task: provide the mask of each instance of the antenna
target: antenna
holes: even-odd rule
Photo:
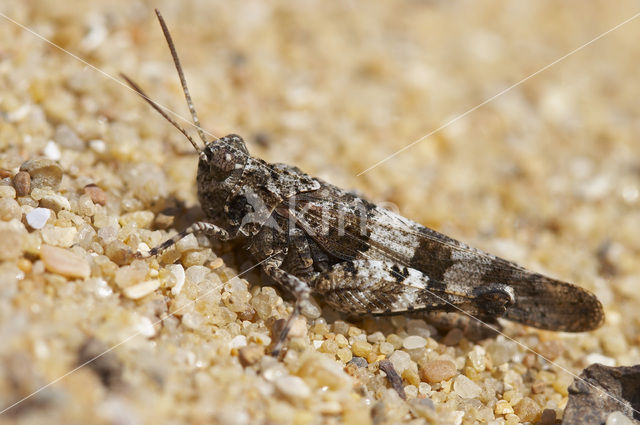
[[[178,73],[186,100],[194,123],[200,138],[206,146],[207,142],[191,98],[179,59],[171,36],[166,24],[159,10],[155,8],[155,11],[172,55],[174,63]]]
[[[190,142],[198,153],[202,155],[202,151],[190,135],[160,107],[157,103],[150,99],[142,89],[126,75],[120,72],[120,75],[128,84],[135,91],[148,103],[161,115],[182,133]]]

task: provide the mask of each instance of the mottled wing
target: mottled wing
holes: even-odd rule
[[[483,314],[476,307],[477,303],[469,302],[473,298],[441,290],[441,283],[431,281],[428,276],[417,270],[397,265],[396,263],[377,260],[355,260],[337,263],[326,272],[320,275],[312,284],[313,291],[321,296],[323,300],[337,310],[350,313],[382,315],[425,310],[452,310],[454,305],[464,308],[469,314]]]
[[[486,289],[494,287],[509,287],[514,293],[515,301],[504,313],[503,317],[539,328],[567,331],[584,331],[594,329],[602,323],[604,317],[601,304],[591,293],[576,286],[529,271],[516,264],[471,247],[327,184],[319,190],[298,195],[290,206],[290,212],[297,224],[333,256],[345,260],[377,260],[416,270],[429,278],[429,287],[424,290],[436,295],[440,294],[455,295],[479,303],[487,301],[487,297],[477,297]],[[489,305],[486,313],[491,315],[493,306]]]

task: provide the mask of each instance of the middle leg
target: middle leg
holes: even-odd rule
[[[296,300],[293,312],[287,320],[275,343],[272,353],[274,357],[278,356],[290,330],[294,319],[300,315],[304,303],[308,303],[311,290],[308,284],[299,278],[281,268],[282,260],[276,256],[271,258],[263,263],[262,267],[266,274],[291,292],[294,296]]]

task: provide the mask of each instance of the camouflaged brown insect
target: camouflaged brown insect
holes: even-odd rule
[[[198,197],[206,218],[150,251],[148,255],[156,255],[190,233],[198,233],[222,240],[240,239],[267,275],[291,292],[296,298],[294,310],[273,347],[273,354],[279,354],[292,322],[312,293],[337,310],[354,314],[390,315],[432,311],[461,312],[492,324],[499,317],[542,329],[573,332],[589,331],[599,327],[604,319],[602,305],[593,294],[577,286],[529,271],[516,264],[471,247],[369,202],[361,197],[306,174],[296,167],[283,164],[271,164],[250,155],[242,137],[234,135],[207,141],[192,103],[173,42],[161,14],[155,10],[174,60],[194,122],[204,146],[200,146],[131,80],[123,75],[129,85],[188,139],[199,155],[197,179]]]

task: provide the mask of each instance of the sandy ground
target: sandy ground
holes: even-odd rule
[[[332,2],[160,2],[8,1],[0,8],[0,186],[0,410],[0,423],[194,423],[245,424],[552,423],[553,415],[561,419],[572,375],[594,362],[616,365],[639,364],[640,249],[640,84],[638,80],[640,20],[631,21],[558,62],[554,62],[640,12],[635,2],[359,1]],[[545,332],[505,322],[504,335],[477,343],[439,333],[425,322],[411,318],[348,320],[324,308],[321,317],[297,324],[285,358],[278,362],[262,355],[273,339],[272,324],[291,313],[291,299],[257,272],[236,276],[250,264],[229,247],[189,239],[159,258],[131,262],[126,250],[158,244],[196,217],[195,158],[183,137],[124,86],[117,74],[123,71],[141,83],[153,99],[185,118],[188,113],[173,66],[152,8],[159,7],[172,31],[203,126],[211,135],[241,134],[253,154],[273,162],[285,162],[399,210],[402,214],[470,244],[593,291],[606,307],[607,323],[597,331],[576,335]],[[28,194],[16,193],[12,179],[26,160],[45,157],[58,163],[44,168]],[[406,402],[393,390],[378,365],[388,357],[403,379]],[[68,52],[56,48],[6,18],[17,21]],[[363,174],[358,174],[414,142],[418,143]],[[553,365],[525,349],[524,345],[554,361]],[[109,349],[113,349],[84,367],[73,369]]]

